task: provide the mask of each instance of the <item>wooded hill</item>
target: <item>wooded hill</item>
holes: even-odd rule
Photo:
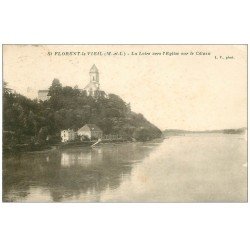
[[[60,141],[60,130],[65,129],[78,129],[87,123],[92,123],[97,125],[102,129],[104,134],[116,134],[121,135],[124,139],[129,140],[135,139],[139,141],[144,141],[156,138],[162,135],[161,131],[155,126],[145,119],[142,114],[137,114],[131,111],[130,104],[126,103],[118,96],[110,93],[107,97],[104,92],[100,92],[96,97],[87,96],[86,91],[80,90],[77,86],[73,88],[68,86],[63,87],[58,79],[54,79],[49,89],[49,93],[50,99],[44,102],[36,100],[32,100],[21,95],[8,88],[7,83],[4,83],[3,94],[3,118],[4,144],[39,143],[44,143],[48,138],[51,143]]]

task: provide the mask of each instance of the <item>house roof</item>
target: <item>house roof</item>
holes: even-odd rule
[[[90,72],[91,73],[98,73],[98,70],[95,64],[91,67]]]
[[[67,131],[68,132],[74,132],[74,130],[72,129],[63,129],[65,130],[61,130],[61,132]]]
[[[102,131],[97,125],[93,124],[86,124],[77,131],[79,132],[89,130],[97,132],[102,132]]]

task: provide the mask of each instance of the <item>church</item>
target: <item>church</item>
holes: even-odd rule
[[[95,64],[91,67],[89,74],[90,76],[90,81],[84,89],[87,93],[87,95],[94,96],[95,96],[99,93],[100,89],[99,78],[99,72]]]
[[[108,98],[108,96],[104,91],[100,89],[99,77],[99,73],[98,69],[95,64],[91,67],[91,68],[89,72],[89,76],[90,78],[89,82],[83,90],[86,91],[86,92],[88,96],[97,97],[103,97]]]
[[[88,96],[91,96],[96,97],[101,94],[105,96],[106,96],[105,92],[104,91],[100,91],[99,74],[99,72],[95,64],[91,67],[91,68],[89,72],[90,80],[89,82],[83,90],[85,90]],[[49,90],[39,90],[38,93],[38,100],[43,101],[49,100],[50,96],[48,96]]]

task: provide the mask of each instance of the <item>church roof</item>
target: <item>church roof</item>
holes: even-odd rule
[[[96,66],[95,65],[95,64],[91,67],[90,72],[91,73],[98,73],[98,70]]]
[[[88,86],[85,86],[84,90],[90,90],[91,89],[93,91],[98,90],[98,85],[95,83],[90,83],[88,84],[86,85]]]

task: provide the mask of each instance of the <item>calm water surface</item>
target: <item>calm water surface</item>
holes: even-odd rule
[[[75,148],[34,153],[26,153],[13,157],[4,158],[3,171],[3,201],[24,202],[156,202],[247,202],[247,160],[246,141],[244,136],[216,134],[210,135],[204,134],[200,135],[194,135],[170,137],[161,142],[107,144],[94,148]]]

